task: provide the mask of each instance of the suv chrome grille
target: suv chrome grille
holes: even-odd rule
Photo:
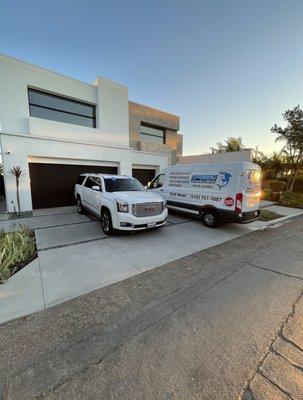
[[[164,207],[163,202],[148,202],[146,203],[141,203],[132,205],[132,212],[136,217],[140,217],[153,216],[158,215],[162,213]]]

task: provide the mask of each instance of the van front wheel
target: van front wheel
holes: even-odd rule
[[[204,225],[208,227],[213,228],[217,227],[220,221],[219,215],[218,215],[217,211],[213,210],[205,210],[207,211],[203,211],[202,217],[202,221]]]

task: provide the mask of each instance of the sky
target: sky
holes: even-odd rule
[[[157,108],[179,115],[181,119],[180,131],[183,135],[184,154],[196,154],[208,152],[210,147],[230,136],[241,136],[246,147],[258,148],[267,154],[282,147],[274,142],[275,136],[269,130],[274,123],[283,124],[282,112],[298,104],[303,105],[303,26],[302,22],[303,0],[257,0],[253,1],[215,0],[110,0],[54,0],[46,2],[39,0],[0,0],[0,53],[8,55],[55,71],[80,80],[91,83],[99,76],[127,85],[130,100]]]

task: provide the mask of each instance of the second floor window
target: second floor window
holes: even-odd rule
[[[164,129],[154,127],[143,124],[141,124],[141,141],[148,143],[165,144],[165,134]]]
[[[29,88],[28,91],[30,115],[34,117],[57,121],[67,123],[89,127],[96,128],[96,119],[95,106],[87,103],[71,99]]]

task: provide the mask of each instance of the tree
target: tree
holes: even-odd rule
[[[291,109],[289,109],[282,114],[283,117],[286,122],[286,126],[284,129],[276,124],[271,128],[271,132],[277,134],[276,142],[281,141],[285,143],[282,150],[283,154],[287,157],[289,168],[289,176],[288,181],[286,186],[286,190],[292,191],[299,171],[303,166],[303,113],[299,105]]]
[[[241,137],[228,137],[225,141],[225,145],[220,142],[217,143],[217,149],[216,147],[212,147],[210,148],[213,154],[215,153],[232,152],[238,151],[245,150],[245,146],[244,145]]]
[[[19,215],[21,211],[20,202],[19,183],[21,176],[25,174],[26,172],[23,170],[22,170],[21,166],[16,166],[10,169],[10,174],[14,176],[16,180],[16,195],[17,201],[18,211]]]

